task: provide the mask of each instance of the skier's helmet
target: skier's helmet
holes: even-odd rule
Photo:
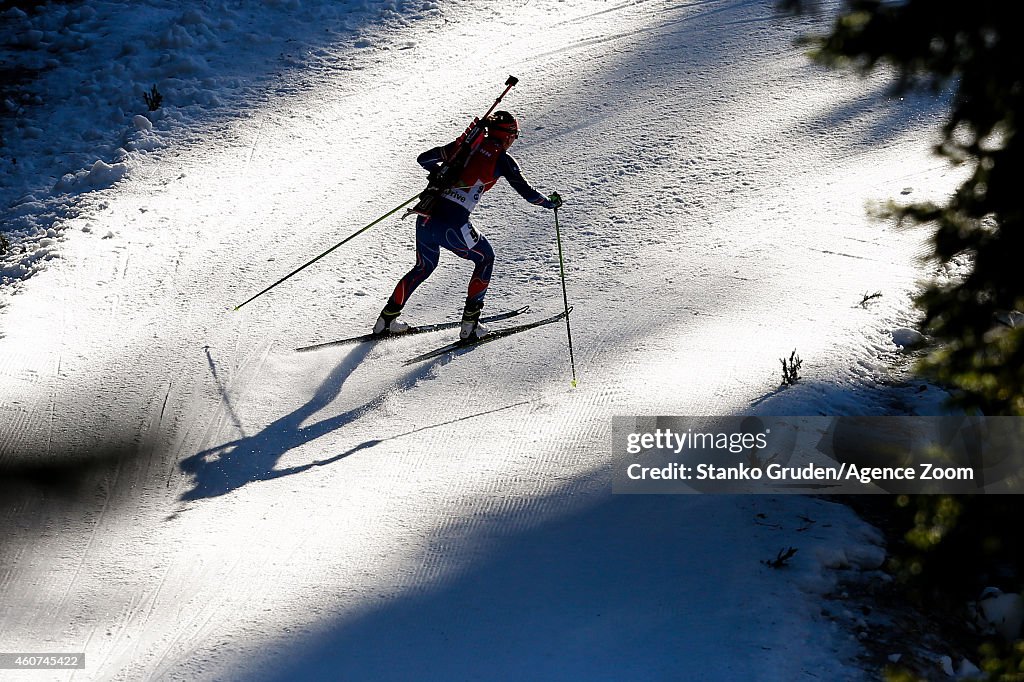
[[[486,119],[488,136],[495,139],[502,144],[505,149],[508,149],[519,135],[519,128],[518,123],[514,116],[507,111],[496,111]]]

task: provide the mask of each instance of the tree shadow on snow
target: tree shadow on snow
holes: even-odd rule
[[[815,517],[830,504],[801,499],[785,505],[750,497],[748,501],[721,495],[609,495],[575,506],[567,513],[550,513],[578,489],[575,482],[551,495],[509,503],[514,512],[493,516],[482,513],[460,524],[450,520],[423,555],[415,589],[387,588],[394,596],[375,595],[365,608],[350,609],[354,615],[335,617],[306,633],[291,647],[278,650],[259,676],[268,682],[298,680],[708,680],[797,679],[775,669],[819,671],[825,679],[844,679],[833,674],[838,652],[828,649],[832,636],[827,629],[800,630],[777,622],[779,612],[802,607],[801,587],[792,580],[777,580],[760,560],[771,557],[800,521],[798,513]],[[806,558],[832,534],[826,528],[804,537],[800,547]],[[757,511],[769,516],[772,526],[755,524]]]
[[[844,137],[844,146],[852,151],[870,151],[895,143],[900,137],[916,131],[928,135],[948,108],[951,95],[947,91],[935,92],[918,89],[899,91],[896,80],[871,85],[866,82],[859,96],[850,96],[837,102],[825,111],[816,113],[794,125],[792,131],[794,135],[807,135],[814,139],[818,137],[835,139],[837,132],[849,131]]]
[[[782,385],[763,394],[750,402],[745,412],[765,416],[871,416],[946,413],[939,409],[945,395],[941,390],[917,381],[896,384],[816,381],[803,380],[792,386]]]

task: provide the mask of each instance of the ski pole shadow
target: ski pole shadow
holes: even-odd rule
[[[314,461],[307,464],[279,471],[277,475],[287,475],[308,470],[314,467],[328,465],[355,453],[359,451],[371,448],[383,443],[399,439],[419,433],[480,417],[531,404],[535,401],[520,401],[508,405],[425,426],[384,438],[367,441],[354,447],[349,450],[326,459]]]
[[[247,435],[240,419],[236,411],[226,387],[220,377],[214,360],[210,351],[210,346],[206,345],[204,349],[211,374],[216,384],[217,389],[222,401],[234,426],[243,437]]]
[[[363,405],[326,419],[303,426],[311,417],[331,403],[340,393],[345,383],[370,352],[372,346],[364,345],[355,348],[338,363],[321,383],[314,395],[304,405],[271,423],[258,432],[191,455],[179,464],[181,471],[194,477],[193,487],[180,496],[180,501],[191,501],[225,495],[251,482],[269,480],[306,470],[310,465],[278,470],[275,464],[289,451],[349,424],[380,405],[387,398],[388,392],[384,392]],[[408,390],[432,368],[428,366],[405,375],[396,383],[397,390]],[[346,455],[369,446],[365,444],[350,451]]]
[[[352,423],[380,406],[393,390],[407,391],[429,375],[436,367],[447,363],[451,358],[442,356],[420,364],[403,375],[388,389],[364,404],[340,414],[303,426],[312,416],[336,399],[348,379],[371,351],[370,344],[354,347],[325,378],[309,401],[294,411],[276,420],[255,434],[242,437],[191,455],[179,464],[181,471],[193,477],[193,487],[181,495],[179,501],[186,502],[226,495],[252,482],[272,480],[334,463],[351,455],[387,442],[472,419],[527,405],[534,401],[523,401],[417,428],[388,437],[368,440],[336,455],[280,470],[275,466],[287,452]],[[242,427],[230,403],[228,408],[240,432]]]

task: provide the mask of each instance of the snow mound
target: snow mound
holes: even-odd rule
[[[1024,326],[1024,313],[1015,310],[997,314],[996,319],[1002,324],[1011,328],[1015,328]]]
[[[57,192],[71,192],[107,188],[124,178],[128,171],[127,163],[108,164],[101,160],[96,160],[88,170],[83,170],[73,173],[65,174],[53,189]]]
[[[1024,596],[1014,593],[1004,593],[997,588],[989,587],[984,590],[977,604],[978,614],[981,620],[1008,642],[1014,641],[1020,637],[1024,623]]]
[[[893,344],[905,350],[913,349],[920,346],[924,343],[924,336],[919,332],[913,329],[904,327],[891,330]]]
[[[842,548],[830,548],[819,550],[817,559],[825,568],[840,569],[874,570],[879,569],[884,563],[886,556],[884,549],[873,545],[866,544],[864,545],[853,545]]]

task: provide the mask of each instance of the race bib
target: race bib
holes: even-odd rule
[[[472,224],[466,223],[461,228],[461,232],[464,243],[469,248],[475,247],[480,238],[480,234]]]
[[[484,182],[477,181],[473,186],[466,188],[454,188],[446,190],[441,196],[460,205],[471,213],[479,202],[484,190]]]

